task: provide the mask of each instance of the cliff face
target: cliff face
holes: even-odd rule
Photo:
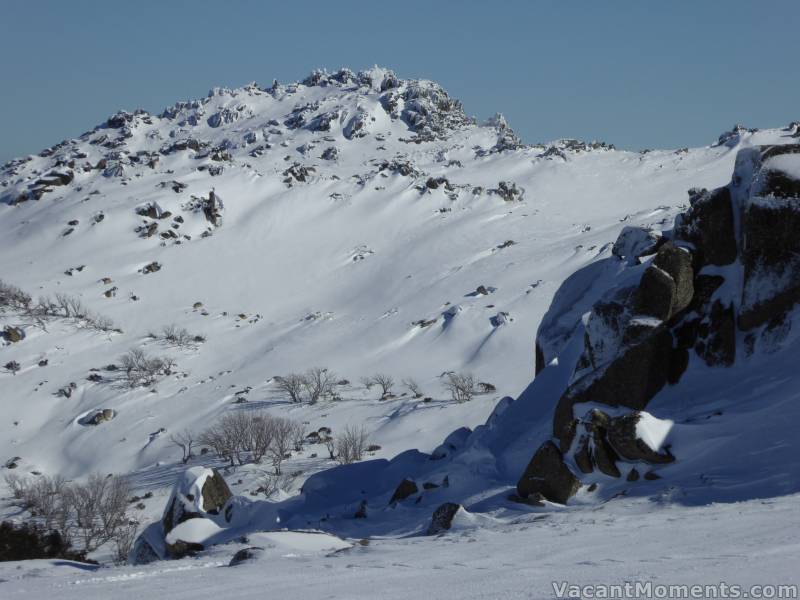
[[[554,411],[552,433],[562,455],[556,456],[549,441],[538,450],[517,488],[523,498],[537,492],[557,502],[578,491],[572,484],[554,494],[551,481],[566,456],[585,475],[597,470],[614,477],[622,475],[616,463],[638,461],[651,465],[673,462],[669,447],[644,443],[646,413],[640,413],[665,386],[678,384],[691,361],[700,361],[710,368],[726,368],[760,350],[776,352],[792,327],[791,312],[800,299],[800,241],[796,234],[800,220],[800,145],[755,146],[739,152],[731,183],[716,190],[692,190],[689,209],[677,217],[673,229],[656,238],[646,230],[623,231],[615,246],[617,257],[628,261],[572,334],[583,336],[583,349]],[[542,348],[554,347],[548,336],[554,326],[545,318],[536,343],[539,373],[556,357],[545,355]]]

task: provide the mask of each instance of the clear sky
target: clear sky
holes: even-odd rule
[[[212,87],[300,80],[315,67],[360,69],[377,64],[394,69],[399,76],[433,78],[463,102],[466,112],[483,119],[499,111],[528,143],[566,137],[601,140],[631,149],[706,145],[737,122],[756,127],[777,127],[800,118],[800,0],[546,1],[358,1],[134,0],[130,1],[0,0],[0,161],[33,152],[90,129],[118,109],[144,108],[156,112],[178,100],[201,97]]]

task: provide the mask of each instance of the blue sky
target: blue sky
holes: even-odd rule
[[[0,161],[33,152],[86,131],[119,108],[157,110],[178,100],[204,96],[212,85],[238,86],[254,80],[266,85],[276,78],[282,82],[300,80],[314,67],[361,69],[376,64],[393,68],[399,76],[435,79],[463,103],[467,113],[482,118],[501,111],[526,143],[568,137],[603,140],[624,148],[703,146],[737,122],[756,127],[776,127],[800,118],[800,77],[796,74],[800,48],[800,2],[795,0],[591,1],[373,1],[278,2],[234,0],[214,1],[88,1],[1,0],[0,5]]]

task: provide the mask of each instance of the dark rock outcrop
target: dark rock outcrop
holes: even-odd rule
[[[241,549],[235,553],[228,565],[232,567],[246,562],[256,560],[259,556],[263,554],[264,549],[261,547],[250,547]]]
[[[401,501],[415,494],[419,491],[415,482],[410,479],[404,479],[396,488],[389,502],[391,504]]]
[[[788,154],[800,154],[800,145],[759,147],[757,156],[752,157],[758,168],[750,187],[750,196],[744,206],[742,218],[742,259],[745,280],[742,295],[742,308],[737,320],[741,329],[747,331],[764,324],[787,311],[800,300],[800,236],[796,235],[800,227],[800,181],[782,169],[778,160]]]
[[[427,535],[435,535],[451,528],[453,520],[458,512],[462,508],[460,504],[449,502],[441,505],[434,511],[431,522],[427,530]]]
[[[580,489],[580,482],[563,461],[562,454],[553,442],[547,441],[536,451],[517,484],[517,493],[522,498],[527,498],[532,494],[539,493],[545,498],[553,502],[564,504]]]
[[[674,457],[668,450],[662,453],[654,451],[636,435],[636,426],[642,416],[637,412],[610,419],[607,433],[609,442],[617,453],[623,458],[630,461],[642,461],[654,464],[666,464],[674,461]]]

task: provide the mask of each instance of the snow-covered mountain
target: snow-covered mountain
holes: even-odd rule
[[[638,285],[659,247],[704,197],[701,190],[748,184],[758,170],[748,159],[758,147],[794,143],[798,126],[760,131],[736,127],[707,148],[630,152],[570,139],[524,146],[500,114],[483,125],[466,116],[460,104],[433,82],[401,79],[378,67],[362,72],[313,73],[301,83],[212,90],[205,99],[175,104],[158,115],[120,111],[85,135],[4,165],[0,174],[0,279],[54,308],[45,318],[9,305],[0,315],[2,325],[0,459],[7,472],[58,474],[80,479],[94,472],[127,474],[136,491],[153,493],[137,514],[142,523],[159,520],[171,487],[186,467],[169,435],[189,429],[198,433],[224,414],[261,409],[305,423],[309,431],[364,426],[374,447],[366,461],[313,475],[335,465],[323,445],[310,443],[287,459],[285,470],[299,474],[287,495],[253,502],[262,466],[248,465],[224,473],[239,504],[227,533],[191,532],[203,539],[225,540],[267,527],[315,528],[353,539],[425,533],[433,510],[447,501],[463,506],[455,519],[465,527],[503,527],[541,509],[507,500],[538,446],[553,436],[553,413],[567,387],[593,379],[632,343],[619,332],[648,331],[675,316],[645,314],[618,298]],[[593,507],[621,493],[689,505],[776,496],[800,491],[798,453],[790,425],[797,416],[798,381],[792,367],[797,344],[789,317],[755,340],[735,332],[735,358],[712,363],[703,349],[686,360],[677,384],[657,389],[637,426],[637,439],[677,459],[637,483],[593,469],[569,505]],[[700,265],[705,275],[726,277],[721,293],[739,310],[743,284],[750,304],[759,304],[791,269],[745,286],[746,262],[735,253],[745,243],[739,236],[731,263]],[[315,367],[337,374],[335,399],[293,404],[278,388],[276,377]],[[121,356],[134,349],[172,362],[151,385],[128,387]],[[486,386],[470,402],[454,402],[443,385],[452,372],[471,373]],[[617,301],[626,317],[617,329],[595,309],[598,301]],[[387,397],[359,382],[374,373],[386,373],[397,382]],[[393,495],[404,478],[419,486],[404,504]],[[780,172],[796,183],[795,155],[785,154]],[[577,473],[572,440],[563,438],[560,450]],[[196,468],[224,465],[209,454],[189,461]],[[399,382],[412,379],[420,385],[419,396]],[[560,511],[548,501],[542,511]],[[362,507],[367,519],[352,517]]]

